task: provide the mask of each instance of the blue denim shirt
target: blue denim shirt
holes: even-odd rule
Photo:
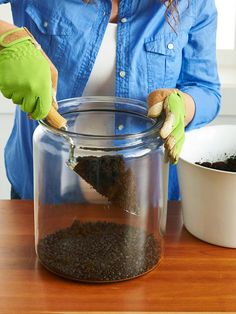
[[[186,129],[198,128],[208,123],[217,115],[220,105],[220,87],[216,65],[215,44],[217,17],[217,13],[214,0],[179,0],[179,7],[180,20],[174,32],[165,20],[165,6],[158,0],[120,0],[117,35],[117,49],[115,91],[116,96],[146,100],[147,95],[152,91],[159,88],[171,88],[176,87],[192,96],[196,105],[195,117]],[[81,96],[85,87],[94,64],[111,12],[111,0],[96,0],[87,5],[81,0],[50,0],[46,1],[32,0],[0,0],[0,3],[11,2],[14,21],[17,26],[25,26],[30,30],[59,71],[59,77],[57,99],[62,99]],[[8,178],[16,191],[22,198],[33,198],[32,134],[38,123],[27,119],[26,115],[17,108],[16,110],[14,126],[5,150],[5,161]],[[179,191],[175,166],[170,168],[169,199],[179,199]]]

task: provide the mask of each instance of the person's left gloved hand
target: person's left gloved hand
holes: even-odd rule
[[[148,97],[148,116],[154,118],[158,117],[164,110],[165,116],[165,120],[163,125],[160,131],[161,138],[165,141],[164,145],[168,156],[171,163],[176,164],[178,160],[184,142],[185,136],[184,132],[185,128],[185,122],[184,124],[185,115],[185,105],[183,96],[182,92],[176,89],[160,89],[152,92]]]

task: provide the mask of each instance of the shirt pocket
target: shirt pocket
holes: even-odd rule
[[[61,15],[60,16],[60,12],[54,13],[52,9],[48,9],[46,5],[42,4],[38,4],[33,2],[28,4],[25,10],[26,12],[26,21],[25,25],[30,31],[41,46],[44,51],[55,63],[59,64],[64,55],[68,40],[68,36],[70,36],[72,32],[73,26],[71,22],[66,18]]]
[[[145,40],[145,48],[146,54],[147,66],[148,88],[150,92],[156,89],[163,88],[168,88],[175,87],[180,74],[182,63],[182,51],[184,46],[187,42],[187,34],[182,32],[177,34],[173,33],[163,34]]]

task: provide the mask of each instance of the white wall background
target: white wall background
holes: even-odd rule
[[[10,186],[6,176],[4,162],[4,147],[8,138],[10,134],[13,122],[15,106],[12,102],[4,98],[0,95],[0,125],[1,129],[0,136],[0,176],[1,180],[0,193],[0,199],[10,199]],[[220,73],[222,85],[222,92],[223,96],[221,112],[219,116],[212,124],[216,124],[231,123],[235,124],[236,122],[236,69],[231,67],[226,68],[220,68]],[[5,20],[12,22],[10,7],[8,4],[0,6],[0,19]],[[236,0],[229,0],[234,1]],[[235,58],[236,61],[236,55]]]

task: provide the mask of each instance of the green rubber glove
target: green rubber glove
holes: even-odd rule
[[[172,164],[177,164],[181,150],[184,142],[185,136],[185,125],[184,121],[185,117],[185,105],[183,97],[181,92],[177,90],[166,90],[162,90],[158,95],[158,90],[149,95],[149,107],[148,116],[155,118],[159,116],[164,110],[165,114],[165,120],[163,125],[160,131],[160,136],[165,142],[164,147],[165,145],[166,152]]]
[[[0,52],[0,90],[5,97],[11,99],[16,104],[18,104],[23,111],[29,113],[32,118],[37,120],[45,118],[48,114],[52,103],[52,96],[53,98],[51,75],[49,62],[39,49],[28,39],[3,48]]]

